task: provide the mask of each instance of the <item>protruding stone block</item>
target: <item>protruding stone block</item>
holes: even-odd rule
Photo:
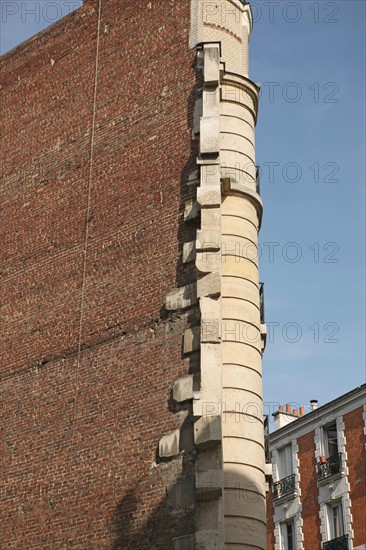
[[[211,186],[207,185],[207,186],[197,188],[197,200],[201,207],[206,207],[221,206],[221,193],[219,188],[215,186]]]
[[[221,442],[221,416],[205,416],[200,418],[195,422],[194,427],[194,431],[195,443],[197,447],[202,448],[206,448],[214,446]]]
[[[195,102],[194,106],[193,119],[193,134],[194,136],[200,133],[200,122],[203,112],[203,105],[202,98],[198,98]]]
[[[174,383],[173,390],[173,399],[178,402],[183,402],[188,400],[193,399],[193,376],[189,375],[179,379]]]
[[[190,307],[197,302],[197,296],[196,285],[197,284],[193,283],[180,288],[175,289],[168,294],[166,298],[165,305],[166,310],[176,310],[185,308]]]
[[[184,353],[190,353],[199,350],[200,346],[200,327],[198,326],[199,327],[194,327],[186,330],[184,333],[184,338],[183,349]]]
[[[212,251],[205,251],[196,253],[196,266],[197,270],[201,273],[210,273],[219,272],[221,263],[221,255],[220,251],[216,252]]]
[[[212,186],[218,189],[220,188],[220,177],[221,173],[219,164],[219,160],[215,161],[211,158],[206,160],[202,158],[198,158],[196,163],[200,165],[200,185],[203,187]]]
[[[187,184],[188,186],[197,184],[199,183],[200,175],[199,170],[196,169],[188,174],[187,179]]]
[[[220,102],[219,87],[212,87],[208,88],[206,87],[203,92],[203,117],[218,116],[220,113]]]
[[[201,212],[201,230],[205,231],[206,230],[217,230],[217,228],[221,228],[221,211],[220,207],[210,207],[208,208],[203,208]]]
[[[204,45],[204,80],[205,84],[214,85],[218,85],[220,76],[219,74],[220,64],[220,48],[219,44],[211,44],[209,45]]]
[[[184,220],[187,221],[197,218],[200,210],[200,206],[196,200],[191,199],[185,202],[184,216]]]
[[[161,439],[159,443],[159,456],[162,458],[168,458],[179,454],[180,432],[179,428],[175,431],[168,434]]]
[[[219,273],[210,273],[197,280],[197,297],[201,298],[205,296],[219,296],[221,292],[221,279]]]
[[[175,511],[188,511],[194,507],[195,503],[195,487],[192,479],[182,479],[168,486],[166,490],[167,500],[168,506]]]
[[[222,495],[223,477],[223,470],[222,469],[218,470],[196,471],[195,480],[197,498],[200,500],[207,500],[220,497]]]
[[[208,251],[216,251],[220,249],[221,245],[221,232],[217,230],[198,230],[197,233],[196,246],[196,250],[199,251],[207,250]]]
[[[183,263],[187,263],[193,261],[195,261],[194,260],[196,256],[196,243],[195,241],[191,241],[183,244]]]
[[[220,300],[208,297],[200,297],[201,323],[201,342],[210,343],[221,343],[221,304]]]
[[[221,380],[222,376],[221,355],[221,345],[209,343],[201,343],[201,384],[200,391],[194,393],[193,408],[193,413],[195,417],[206,416],[215,416],[220,414],[222,402],[222,387]]]
[[[210,154],[219,153],[220,149],[220,137],[219,116],[212,116],[208,117],[201,117],[200,134],[200,154]]]

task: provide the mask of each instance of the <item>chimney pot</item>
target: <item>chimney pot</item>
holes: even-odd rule
[[[318,407],[318,400],[311,400],[310,402],[311,408],[312,410],[316,410]]]
[[[297,409],[293,409],[293,414],[296,416],[298,416],[298,410]]]
[[[291,413],[291,406],[290,404],[286,404],[286,411],[287,413]]]
[[[281,413],[284,409],[284,408],[281,404],[279,407],[279,411],[281,411]]]
[[[305,414],[305,410],[304,407],[300,407],[300,416],[303,416]]]

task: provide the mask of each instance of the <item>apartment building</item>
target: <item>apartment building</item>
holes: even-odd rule
[[[366,383],[351,391],[322,406],[315,400],[311,401],[309,413],[305,414],[305,407],[295,409],[289,404],[274,412],[274,430],[268,437],[269,454],[272,465],[272,478],[267,498],[267,538],[268,550],[366,550]]]

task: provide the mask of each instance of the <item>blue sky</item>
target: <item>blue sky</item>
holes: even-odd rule
[[[316,1],[300,0],[293,2],[257,0],[252,2],[255,24],[251,42],[250,78],[262,86],[259,120],[257,130],[257,161],[261,166],[261,190],[265,206],[264,219],[261,232],[261,278],[265,283],[266,320],[269,326],[269,340],[264,358],[264,381],[266,412],[272,412],[279,403],[289,402],[306,406],[313,397],[324,403],[365,382],[365,239],[365,2],[361,0]],[[80,0],[25,1],[1,0],[0,52],[4,53],[80,5]]]

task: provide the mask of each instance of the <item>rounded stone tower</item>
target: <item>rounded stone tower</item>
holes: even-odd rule
[[[261,314],[257,248],[262,209],[256,165],[254,132],[258,108],[258,86],[248,79],[248,46],[252,25],[252,16],[249,4],[238,0],[225,0],[216,2],[192,2],[192,45],[199,45],[199,59],[203,69],[203,104],[200,128],[200,157],[201,175],[197,198],[201,208],[201,227],[196,244],[198,279],[198,292],[201,314],[201,391],[195,395],[194,414],[198,417],[196,428],[198,443],[200,431],[211,425],[213,442],[220,431],[221,463],[215,462],[212,451],[203,450],[197,477],[205,475],[213,484],[222,483],[217,502],[217,533],[211,532],[213,501],[202,503],[201,522],[205,528],[197,541],[200,548],[266,548],[263,408],[262,399],[262,354],[264,346],[265,327]],[[211,287],[203,282],[211,279]]]
[[[195,258],[198,284],[178,290],[180,308],[198,304],[200,324],[186,331],[184,337],[184,354],[199,352],[200,368],[199,382],[192,391],[195,447],[197,451],[195,463],[196,529],[193,547],[197,550],[266,549],[265,466],[262,386],[262,354],[264,349],[266,330],[264,323],[262,286],[259,282],[258,265],[258,235],[262,214],[258,172],[255,159],[255,127],[257,118],[259,87],[248,78],[248,47],[252,26],[251,6],[243,0],[191,1],[192,15],[190,45],[197,49],[197,64],[202,73],[202,96],[195,109],[196,133],[199,139],[198,172],[191,179],[197,179],[197,203],[189,208],[200,213],[200,228],[195,242],[186,243],[183,253],[184,258]]]

